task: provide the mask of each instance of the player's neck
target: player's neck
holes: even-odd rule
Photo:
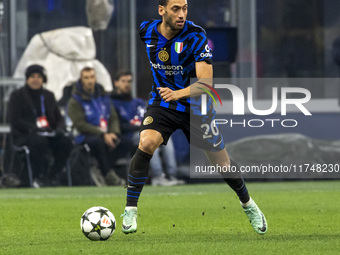
[[[166,22],[163,22],[159,25],[158,25],[157,29],[159,33],[163,35],[166,39],[170,40],[172,38],[180,31],[178,30],[172,30],[169,25],[168,27],[165,23]]]

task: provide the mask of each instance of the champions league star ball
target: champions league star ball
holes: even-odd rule
[[[81,218],[80,225],[82,231],[87,238],[93,241],[103,240],[107,240],[114,233],[116,225],[115,218],[113,214],[106,208],[100,206],[96,206],[88,209],[84,213]]]

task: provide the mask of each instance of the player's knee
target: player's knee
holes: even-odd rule
[[[152,138],[148,136],[143,136],[145,137],[141,137],[139,144],[139,149],[147,153],[152,155],[159,145],[160,144],[156,141],[158,140],[152,139]]]

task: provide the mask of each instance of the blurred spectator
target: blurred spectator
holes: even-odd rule
[[[60,113],[53,93],[43,88],[43,84],[48,80],[44,68],[39,65],[31,65],[25,70],[26,82],[25,86],[13,92],[11,95],[9,103],[9,118],[13,140],[14,144],[20,146],[25,145],[29,148],[30,152],[33,175],[35,179],[34,184],[37,187],[43,185],[53,185],[58,184],[58,177],[59,179],[73,145],[71,139],[67,136],[63,119]],[[49,162],[51,162],[47,155],[50,149],[54,155],[53,166],[49,170]]]
[[[122,71],[117,74],[114,81],[115,89],[111,95],[112,102],[118,114],[119,118],[122,135],[122,139],[126,139],[132,142],[135,147],[133,151],[130,152],[134,153],[137,148],[139,140],[139,129],[144,115],[145,109],[145,104],[144,100],[137,98],[132,98],[131,90],[132,78],[132,73],[128,71]]]
[[[111,155],[117,152],[117,147],[120,142],[120,128],[117,114],[102,86],[96,82],[96,74],[94,68],[86,67],[80,72],[80,78],[73,86],[72,97],[69,101],[68,108],[68,114],[72,121],[76,133],[75,140],[77,144],[83,144],[85,143],[90,147],[92,155],[97,159],[102,176],[96,173],[96,176],[92,176],[97,186],[106,185],[124,185],[125,181],[118,176],[112,168],[110,163]],[[105,180],[101,177],[104,176]]]
[[[122,134],[121,138],[125,145],[131,146],[125,150],[132,154],[137,150],[139,139],[139,129],[144,115],[146,103],[142,99],[136,98],[132,98],[131,88],[132,80],[132,73],[128,71],[121,71],[116,76],[114,81],[115,89],[111,96],[114,106],[117,111],[119,117]],[[151,173],[151,181],[152,185],[171,186],[171,185],[184,184],[184,181],[176,179],[177,169],[174,146],[170,137],[167,146],[161,146],[156,150],[150,163]],[[169,177],[168,180],[163,172],[163,164]]]

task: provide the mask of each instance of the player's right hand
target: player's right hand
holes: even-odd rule
[[[178,92],[179,91],[170,90],[172,89],[165,87],[161,87],[163,88],[157,88],[158,91],[160,95],[165,102],[176,101],[180,99]]]

